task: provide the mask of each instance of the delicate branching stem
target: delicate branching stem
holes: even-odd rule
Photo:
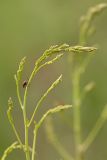
[[[50,142],[59,154],[64,160],[74,160],[71,154],[68,153],[68,152],[60,142],[58,137],[57,136],[53,126],[52,120],[51,116],[49,116],[46,121],[45,126],[46,133],[48,136],[48,138]]]
[[[36,149],[35,151],[36,145],[37,134],[39,129],[43,123],[44,121],[47,117],[48,116],[58,112],[60,112],[64,110],[68,109],[72,107],[71,105],[66,105],[64,106],[58,106],[54,108],[48,110],[42,117],[36,125],[35,123],[34,134],[33,145],[32,149],[33,147],[32,156],[32,160],[34,160]]]
[[[80,84],[81,76],[84,72],[87,66],[88,62],[89,55],[87,55],[87,57],[85,60],[84,57],[81,63],[77,62],[77,63],[74,67],[73,73],[72,76],[72,82],[73,92],[72,90],[73,96],[73,115],[74,131],[75,147],[75,152],[76,160],[82,160],[83,158],[83,153],[81,149],[82,138],[81,133],[82,132],[81,127],[81,105],[83,100],[83,96],[86,96],[82,94],[80,90]],[[91,50],[90,49],[88,50],[87,48],[86,52],[92,52],[92,51],[96,50],[95,48]],[[86,48],[88,47],[84,47],[82,48]],[[87,54],[89,53],[85,53]]]
[[[38,129],[36,125],[35,124],[34,132],[34,136],[32,149],[32,160],[36,159],[35,156],[36,154],[35,149],[36,151],[36,146],[37,134]]]
[[[38,109],[41,104],[43,101],[52,90],[62,81],[62,74],[59,78],[58,76],[58,79],[54,82],[52,84],[48,89],[43,95],[43,97],[42,95],[36,106],[30,121],[29,122],[28,126],[30,126]]]
[[[93,25],[92,23],[98,14],[99,15],[106,7],[107,9],[107,3],[103,3],[99,4],[95,6],[90,8],[86,14],[81,18],[81,24],[79,38],[79,44],[84,46],[85,45],[87,44],[88,38],[91,35],[92,36],[94,29],[92,25]],[[95,126],[89,134],[87,138],[83,144],[83,145],[80,146],[80,152],[81,154],[86,152],[86,151],[89,147],[96,137],[102,126],[105,121],[105,119],[106,119],[104,115],[105,115],[105,108],[104,110],[99,118],[96,123]],[[81,95],[80,102],[81,100],[80,105],[85,96],[87,92],[89,92],[93,87],[94,86],[92,82],[91,84],[87,85],[84,89],[83,92],[84,93],[78,96],[80,97]],[[86,68],[88,63],[86,62],[90,61],[88,59],[90,58],[89,55],[87,56],[83,59],[83,64],[84,72]],[[80,117],[79,119],[80,114],[78,109],[76,114],[78,118],[77,117],[77,122],[79,125]],[[78,135],[77,142],[78,142],[77,146],[79,146],[79,140],[81,144],[81,140],[79,136]],[[81,131],[81,127],[77,128],[79,128],[76,130]],[[76,122],[74,120],[74,126]],[[76,109],[73,110],[76,112]],[[106,108],[106,112],[107,114],[107,110]],[[74,118],[76,117],[74,114]],[[79,159],[78,156],[77,159]],[[77,88],[79,88],[78,86]],[[77,108],[79,108],[78,106]],[[87,65],[84,65],[85,64]],[[74,83],[75,85],[75,82]],[[77,102],[78,104],[78,101]],[[75,127],[76,129],[76,126]],[[76,140],[76,137],[75,138]]]
[[[25,147],[26,159],[29,160],[30,160],[29,148],[28,137],[29,139],[28,131],[29,127],[28,129],[28,122],[26,112],[26,110],[24,106],[23,111],[24,122],[25,132]]]
[[[88,93],[92,91],[95,87],[95,83],[93,82],[91,82],[87,84],[84,88],[81,94],[81,101],[83,101]]]
[[[51,46],[49,49],[44,52],[40,58],[38,58],[32,71],[27,83],[24,94],[23,101],[22,100],[20,93],[19,86],[22,75],[23,70],[26,59],[26,57],[24,57],[21,61],[19,65],[19,67],[15,76],[16,85],[17,93],[18,100],[23,113],[25,138],[24,146],[17,131],[15,127],[13,118],[11,113],[13,108],[13,103],[11,97],[8,102],[9,108],[7,112],[8,118],[11,125],[18,141],[18,145],[17,142],[14,143],[6,149],[1,159],[1,160],[5,160],[8,154],[13,151],[13,150],[19,148],[24,150],[26,156],[26,160],[35,160],[37,135],[39,129],[43,123],[46,118],[50,115],[72,107],[71,105],[60,106],[50,109],[40,118],[39,122],[35,124],[34,133],[33,143],[32,148],[30,148],[29,143],[29,130],[30,126],[34,120],[35,115],[40,106],[43,101],[47,96],[59,83],[62,79],[62,75],[57,79],[41,97],[36,106],[30,120],[28,120],[27,113],[27,98],[28,90],[32,80],[37,73],[41,69],[47,65],[53,64],[56,60],[59,60],[61,56],[62,57],[64,53],[69,52],[76,54],[77,55],[73,57],[78,57],[79,54],[79,60],[81,61],[74,62],[74,69],[72,78],[73,94],[73,108],[74,118],[73,116],[74,124],[74,129],[75,147],[75,151],[76,151],[75,155],[76,159],[75,160],[83,160],[83,152],[85,152],[89,147],[94,140],[101,128],[107,118],[107,105],[98,120],[95,126],[90,133],[84,142],[82,144],[81,129],[81,119],[80,109],[82,101],[84,98],[86,94],[93,86],[93,84],[89,85],[84,88],[83,94],[81,94],[80,87],[80,81],[81,75],[85,70],[90,58],[88,54],[87,54],[88,53],[93,51],[97,49],[94,47],[86,47],[87,39],[87,38],[91,32],[92,28],[92,20],[93,22],[95,16],[101,12],[103,11],[103,9],[107,7],[107,3],[103,3],[91,8],[88,12],[82,19],[81,27],[80,31],[79,44],[84,46],[70,46],[66,44],[60,45]],[[54,133],[52,126],[50,126],[50,137],[53,144],[58,151],[64,160],[74,160],[71,155],[64,149],[58,140],[56,135]],[[86,53],[86,57],[80,57],[82,52]],[[57,57],[50,59],[47,59],[54,55]],[[30,157],[30,150],[32,153],[32,157]]]
[[[16,84],[17,94],[17,95],[21,109],[23,107],[21,98],[19,88],[19,83],[22,76],[22,71],[23,73],[24,66],[26,59],[26,57],[22,58],[24,59],[21,59],[19,66],[19,67],[16,74],[14,76]]]
[[[107,119],[107,107],[106,105],[102,112],[95,125],[91,132],[90,132],[88,136],[84,142],[82,146],[82,148],[83,152],[87,152],[86,151],[90,146],[95,139],[102,127],[104,123]]]
[[[7,111],[7,115],[10,123],[12,127],[18,141],[22,148],[23,148],[23,145],[20,138],[18,133],[15,127],[13,118],[12,114],[13,108],[13,102],[11,98],[11,96],[8,101],[8,107],[9,107]]]
[[[22,147],[19,143],[18,145],[18,142],[15,142],[11,144],[4,152],[1,158],[0,159],[1,160],[5,160],[9,154],[15,150],[15,149],[23,149],[24,150],[25,146],[23,144],[23,148]],[[30,152],[32,152],[32,148],[30,147],[29,146]]]
[[[30,160],[29,146],[29,141],[28,143],[29,135],[29,131],[28,122],[26,110],[26,104],[27,94],[27,90],[25,90],[24,98],[23,107],[23,116],[24,120],[25,134],[25,148],[26,160]],[[27,88],[27,87],[26,86],[26,88]]]
[[[11,124],[12,127],[18,141],[21,147],[23,148],[23,145],[20,138],[18,133],[14,125],[15,124]]]
[[[28,126],[26,124],[25,129],[25,148],[26,156],[26,160],[30,160],[30,153],[29,150],[30,152],[29,148],[28,137]]]
[[[4,152],[3,155],[0,160],[5,160],[8,155],[14,150],[16,149],[20,149],[23,148],[19,145],[17,144],[19,143],[15,142],[9,146]]]
[[[25,56],[21,61],[19,65],[19,67],[15,76],[16,85],[17,91],[17,95],[19,103],[23,113],[24,124],[25,140],[24,145],[23,145],[15,127],[13,121],[14,123],[11,113],[13,106],[12,102],[10,99],[9,104],[8,117],[14,131],[18,141],[21,147],[24,151],[26,156],[26,160],[30,160],[31,159],[30,155],[29,138],[29,128],[34,119],[36,113],[38,109],[43,101],[47,96],[50,92],[52,90],[57,86],[62,79],[62,75],[53,83],[40,99],[37,104],[35,108],[31,118],[30,121],[28,120],[27,115],[27,98],[28,90],[32,80],[34,77],[38,72],[41,69],[47,65],[53,64],[55,61],[61,59],[59,58],[63,56],[63,53],[61,52],[70,52],[79,53],[84,51],[89,52],[90,52],[97,49],[93,47],[71,46],[70,46],[66,44],[62,44],[64,45],[60,45],[52,46],[47,50],[44,52],[40,58],[39,57],[35,63],[35,65],[33,71],[32,71],[26,86],[25,89],[23,100],[23,103],[22,101],[20,93],[19,86],[22,74],[23,71],[26,58]],[[38,124],[35,125],[34,135],[33,146],[32,156],[32,160],[34,160],[35,154],[37,132],[40,127],[44,121],[47,116],[51,114],[55,113],[67,108],[72,107],[67,105],[68,106],[59,106],[53,109],[51,109],[44,114],[38,123]],[[49,58],[54,55],[56,55],[57,56],[50,60],[46,60]],[[65,154],[67,153],[62,149]]]
[[[33,70],[28,81],[28,83],[25,90],[24,97],[24,107],[26,107],[26,102],[27,96],[28,88],[32,80],[39,70],[45,66],[53,63],[61,57],[62,57],[63,54],[60,53],[66,50],[65,49],[69,47],[69,45],[64,44],[59,46],[58,45],[50,47],[49,49],[45,51],[41,57],[37,59],[37,61],[35,63],[34,69]],[[44,63],[43,65],[42,62],[43,62],[48,58],[52,56],[53,54],[57,54],[58,53],[60,54],[56,56],[56,57],[49,61]]]
[[[16,75],[14,76],[16,83],[17,95],[21,109],[22,109],[22,102],[19,89],[19,81],[17,79]]]
[[[23,114],[24,120],[25,134],[25,148],[26,160],[30,160],[29,146],[28,137],[29,139],[28,131],[29,127],[28,129],[28,122],[26,114],[26,111],[24,107],[23,110]]]
[[[17,94],[19,102],[19,103],[22,109],[22,102],[19,90],[19,86],[18,81],[16,85],[17,87]]]
[[[54,58],[53,59],[46,62],[42,64],[38,67],[37,72],[41,69],[47,65],[52,64],[57,60],[59,60],[63,55],[64,54],[60,54],[58,55]]]
[[[92,33],[93,28],[92,23],[96,17],[97,16],[101,13],[102,13],[102,12],[106,7],[107,9],[107,3],[101,3],[95,6],[90,8],[86,14],[81,18],[81,25],[79,39],[79,44],[81,45],[85,45],[87,43],[87,39],[89,35],[89,31],[92,36],[93,32]]]
[[[64,110],[68,109],[72,107],[72,105],[63,105],[65,106],[59,105],[61,106],[58,106],[48,110],[42,117],[39,121],[37,125],[38,128],[40,128],[40,127],[48,115],[49,116],[51,114],[52,114],[63,111]]]
[[[84,72],[86,68],[88,63],[89,56],[88,53],[86,57],[83,57],[81,65],[80,66],[78,61],[77,64],[74,69],[72,80],[73,90],[73,101],[74,119],[74,130],[75,144],[76,156],[76,160],[82,160],[82,155],[83,153],[81,149],[81,145],[82,141],[81,136],[81,118],[80,109],[83,98],[85,96],[86,92],[83,93],[83,96],[80,91],[80,86],[81,70],[81,68]],[[103,3],[105,4],[100,4],[94,7],[90,8],[86,15],[83,18],[82,16],[81,29],[80,27],[79,44],[82,45],[86,45],[87,41],[87,37],[89,36],[90,29],[92,29],[92,22],[95,17],[102,11],[103,11],[103,9],[107,7],[107,4]],[[99,120],[96,125],[92,132],[89,136],[86,141],[86,146],[88,146],[94,139],[96,134],[99,130],[102,124],[102,120]],[[90,89],[89,87],[88,89]],[[94,133],[94,136],[93,135]]]
[[[81,143],[81,125],[80,116],[81,118],[80,111],[81,104],[80,93],[80,72],[78,68],[77,67],[74,71],[72,79],[73,89],[73,105],[74,121],[74,130],[75,146],[75,150],[76,160],[82,160],[81,157],[80,147]]]
[[[63,55],[61,54],[52,60],[48,62],[46,62],[46,63],[39,66],[38,67],[39,62],[43,61],[46,57],[42,56],[38,59],[34,68],[32,72],[28,81],[28,83],[26,87],[24,95],[23,110],[24,123],[25,129],[25,143],[26,149],[25,153],[26,151],[26,156],[27,160],[31,159],[30,158],[29,151],[28,136],[28,131],[29,127],[32,122],[35,115],[36,111],[43,100],[47,95],[49,93],[47,93],[41,98],[36,107],[31,119],[28,126],[28,122],[26,112],[26,106],[27,96],[28,88],[34,76],[34,74],[35,76],[37,72],[43,67],[48,64],[50,64],[57,60],[58,59]],[[53,89],[52,87],[51,89],[49,91]],[[53,87],[55,86],[51,86]]]
[[[26,106],[27,94],[27,90],[25,90],[24,98],[23,109],[23,116],[24,120],[25,134],[25,148],[26,160],[30,160],[29,146],[29,141],[28,143],[29,137],[29,131],[28,122],[26,110]],[[27,88],[27,87],[26,86],[26,88]]]

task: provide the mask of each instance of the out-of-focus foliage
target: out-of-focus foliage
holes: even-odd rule
[[[13,76],[15,72],[19,62],[22,57],[27,56],[29,60],[25,68],[26,71],[23,77],[23,80],[27,80],[34,62],[42,53],[43,51],[51,45],[64,43],[68,43],[72,45],[77,43],[78,39],[79,27],[79,22],[80,16],[84,14],[89,7],[101,2],[103,0],[80,0],[82,1],[74,0],[76,1],[70,0],[39,0],[33,1],[35,0],[27,1],[22,0],[14,1],[15,0],[5,1],[1,0],[0,3],[0,72],[0,152],[0,156],[3,151],[15,138],[9,125],[6,114],[8,97],[12,94],[12,97],[15,101],[17,105],[15,85]],[[89,44],[98,44],[99,50],[93,59],[87,70],[86,75],[84,75],[84,83],[91,80],[95,81],[96,85],[94,92],[90,93],[88,98],[85,100],[84,105],[82,109],[83,115],[83,120],[84,136],[86,136],[87,132],[92,128],[94,123],[99,115],[103,105],[107,102],[106,98],[107,92],[106,81],[107,83],[107,73],[106,75],[107,67],[107,44],[106,46],[107,40],[106,30],[107,26],[107,13],[106,11],[95,21],[96,27],[96,32],[92,39],[91,38]],[[30,87],[29,101],[27,105],[29,106],[29,115],[34,108],[30,106],[31,102],[35,104],[35,99],[37,96],[38,100],[44,90],[45,91],[48,85],[60,73],[63,73],[63,81],[62,86],[56,90],[56,94],[52,93],[47,102],[43,104],[43,107],[41,107],[40,113],[45,112],[48,107],[54,105],[54,104],[71,103],[71,97],[72,89],[70,89],[71,85],[69,79],[70,78],[69,74],[71,69],[68,62],[68,58],[66,55],[61,61],[56,64],[52,66],[47,70],[42,70],[36,79],[34,79],[33,83]],[[67,112],[65,115],[62,114],[54,119],[55,121],[57,131],[60,139],[69,151],[71,150],[70,146],[71,146],[73,140],[69,140],[72,133],[72,117],[72,113]],[[105,160],[107,156],[106,147],[107,149],[107,142],[106,138],[107,130],[107,126],[106,123],[104,127],[98,136],[95,142],[92,146],[87,154],[87,159],[92,159],[93,156],[95,160]],[[51,159],[51,160],[60,159],[60,158],[47,141],[46,135],[42,129],[38,143],[38,156],[40,160]],[[18,130],[22,125],[20,115],[20,111],[15,111]],[[19,154],[23,157],[20,152],[16,152],[9,158],[13,159],[16,154]],[[21,88],[23,93],[23,86],[22,88]],[[17,160],[18,158],[14,158]]]

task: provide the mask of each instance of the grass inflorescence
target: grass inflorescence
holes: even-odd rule
[[[81,78],[85,71],[89,62],[90,58],[93,55],[90,53],[94,53],[98,49],[95,47],[89,47],[88,43],[88,39],[89,35],[92,35],[93,21],[97,15],[98,15],[107,7],[107,3],[102,3],[88,10],[87,14],[81,18],[81,24],[80,29],[79,40],[78,45],[72,46],[67,44],[57,45],[52,46],[48,49],[35,61],[33,70],[32,70],[27,82],[23,84],[24,89],[25,88],[23,96],[21,96],[20,89],[20,83],[22,79],[22,75],[24,71],[24,66],[26,62],[26,57],[22,58],[17,71],[14,77],[16,84],[17,97],[18,99],[23,118],[24,130],[23,129],[24,135],[24,140],[19,135],[20,130],[17,131],[16,127],[14,123],[14,116],[13,112],[15,104],[13,102],[11,96],[8,101],[8,107],[7,114],[8,118],[16,137],[16,141],[9,146],[4,152],[3,156],[0,159],[5,160],[10,153],[16,149],[23,150],[26,160],[37,160],[36,152],[37,153],[36,145],[38,136],[38,132],[46,118],[46,125],[45,129],[51,144],[55,147],[57,151],[64,160],[83,160],[86,152],[96,137],[102,127],[104,123],[107,118],[107,107],[106,105],[95,125],[85,140],[82,140],[81,114],[81,107],[82,103],[88,92],[90,92],[95,86],[94,82],[91,82],[88,84],[81,90],[80,85]],[[71,81],[72,83],[72,105],[60,105],[52,108],[46,111],[37,122],[35,119],[38,109],[40,108],[42,103],[54,88],[58,86],[58,85],[62,80],[62,74],[54,81],[40,98],[35,107],[31,117],[28,119],[27,106],[27,102],[29,91],[29,87],[33,79],[41,69],[54,63],[62,58],[64,54],[71,54],[72,58],[73,58],[72,63],[72,77]],[[74,133],[75,151],[75,156],[72,156],[62,145],[58,139],[52,121],[51,115],[56,114],[54,113],[60,112],[67,109],[72,109],[73,115],[73,129]],[[29,131],[32,124],[32,128],[33,136],[32,146],[29,145]]]

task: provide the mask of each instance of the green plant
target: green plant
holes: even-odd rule
[[[72,84],[72,103],[73,109],[72,107],[73,115],[73,125],[75,149],[75,158],[69,154],[61,144],[58,139],[53,127],[52,121],[51,117],[47,119],[48,126],[47,124],[45,128],[45,129],[51,143],[54,146],[61,156],[62,157],[67,160],[83,160],[86,152],[92,143],[95,139],[97,135],[102,127],[104,123],[107,118],[107,104],[104,108],[95,125],[85,140],[82,139],[81,115],[81,111],[82,103],[84,99],[87,94],[87,92],[90,92],[93,88],[94,87],[94,83],[92,82],[88,84],[83,88],[81,88],[81,79],[83,74],[84,74],[88,64],[92,56],[92,54],[86,53],[84,51],[78,54],[73,54],[72,57],[72,74],[71,78]],[[81,18],[81,22],[79,38],[79,45],[83,45],[84,46],[88,44],[88,38],[93,35],[94,28],[92,24],[93,24],[94,19],[106,8],[107,8],[107,4],[105,3],[101,3],[101,4],[94,6],[96,7],[91,7],[86,14],[86,15]]]
[[[88,43],[88,37],[93,34],[93,28],[92,23],[95,17],[104,10],[107,6],[107,4],[103,3],[91,8],[83,18],[82,16],[81,23],[80,32],[78,45],[74,46],[70,46],[66,44],[60,45],[52,46],[41,55],[36,61],[33,69],[29,77],[28,82],[24,82],[23,87],[25,88],[23,97],[21,97],[20,90],[20,84],[22,77],[22,73],[24,69],[24,65],[26,60],[26,57],[23,58],[20,63],[17,72],[14,77],[15,79],[18,99],[20,108],[22,112],[23,117],[24,131],[24,141],[20,136],[19,131],[17,131],[17,128],[14,123],[14,116],[13,112],[14,107],[13,103],[12,98],[9,98],[8,103],[8,108],[7,113],[9,121],[12,127],[15,134],[17,140],[13,143],[5,150],[3,155],[0,159],[5,160],[10,153],[16,149],[23,150],[26,160],[33,160],[37,159],[36,154],[37,150],[36,149],[36,145],[38,134],[39,129],[47,117],[46,126],[46,131],[50,141],[59,153],[64,160],[83,160],[86,152],[89,147],[96,137],[104,123],[107,118],[107,105],[106,105],[94,127],[85,140],[82,140],[81,114],[81,109],[82,103],[87,93],[93,88],[94,84],[92,82],[87,85],[82,89],[80,83],[82,75],[84,74],[88,64],[92,56],[91,52],[95,51],[97,49],[94,47],[87,47]],[[52,64],[61,58],[65,53],[71,53],[72,59],[72,85],[73,89],[72,94],[72,105],[61,105],[50,109],[45,113],[42,116],[38,122],[35,119],[38,110],[41,106],[42,102],[46,99],[48,95],[62,80],[62,75],[59,76],[46,91],[41,97],[37,103],[30,119],[28,119],[27,106],[27,96],[29,92],[29,87],[31,84],[32,80],[42,68],[51,64]],[[52,121],[52,117],[49,115],[72,108],[73,114],[73,120],[74,124],[73,125],[75,145],[75,157],[68,153],[59,141],[53,127]],[[32,146],[29,145],[29,130],[33,123],[33,139]]]
[[[68,109],[72,107],[71,105],[61,105],[54,108],[48,110],[41,118],[37,123],[35,120],[35,116],[40,106],[43,101],[48,95],[62,80],[62,75],[58,77],[58,79],[54,82],[53,83],[41,97],[39,101],[37,103],[30,119],[28,119],[27,108],[27,98],[29,87],[34,77],[39,71],[41,69],[47,65],[53,64],[56,60],[58,60],[62,57],[64,53],[69,52],[71,52],[77,54],[84,51],[89,52],[96,50],[96,48],[92,47],[72,46],[66,45],[68,44],[65,44],[61,45],[52,46],[47,50],[46,50],[40,58],[39,57],[35,63],[34,68],[28,80],[28,82],[24,82],[23,86],[25,89],[24,93],[23,98],[21,97],[20,92],[20,82],[22,77],[22,73],[24,69],[24,66],[26,59],[25,57],[22,59],[19,65],[17,72],[14,77],[15,79],[17,91],[17,95],[19,103],[20,108],[22,112],[24,125],[24,131],[25,135],[24,138],[25,138],[23,143],[23,139],[19,136],[19,131],[17,131],[17,129],[14,123],[13,112],[14,107],[13,103],[12,98],[9,98],[8,103],[8,107],[9,107],[7,111],[8,118],[11,125],[16,136],[17,141],[15,142],[11,145],[5,150],[3,155],[1,158],[1,160],[5,160],[9,153],[10,153],[15,149],[19,149],[23,150],[25,154],[26,160],[32,160],[36,159],[36,143],[38,131],[44,121],[48,115],[51,115],[57,112],[59,112],[63,110]],[[32,123],[34,124],[34,128],[33,131],[34,135],[33,140],[32,146],[33,147],[29,146],[29,129]],[[51,56],[53,56],[56,55],[56,57],[50,60]]]

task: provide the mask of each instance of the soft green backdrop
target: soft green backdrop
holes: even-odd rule
[[[0,157],[2,154],[4,149],[15,140],[15,137],[10,126],[6,115],[7,105],[7,101],[10,96],[14,99],[15,107],[18,107],[16,96],[16,91],[15,84],[13,76],[16,71],[19,62],[22,57],[27,56],[27,60],[23,80],[28,78],[30,72],[37,57],[46,49],[51,45],[64,43],[68,43],[74,46],[78,41],[79,25],[79,21],[80,15],[84,15],[89,7],[95,5],[100,2],[104,2],[101,0],[35,0],[4,0],[0,0]],[[96,28],[96,33],[93,37],[93,39],[90,44],[98,44],[99,50],[91,63],[88,68],[86,74],[83,79],[84,79],[85,83],[93,79],[96,83],[96,88],[93,93],[91,93],[85,102],[82,110],[83,124],[83,135],[86,136],[88,132],[92,127],[94,123],[98,117],[104,105],[107,101],[107,10],[100,16],[99,16],[95,22]],[[53,91],[49,97],[40,110],[39,114],[41,115],[48,108],[55,105],[57,103],[72,103],[71,94],[72,90],[70,80],[70,67],[67,61],[67,55],[61,61],[42,71],[34,81],[30,89],[28,106],[29,116],[33,108],[40,96],[53,81],[63,72],[63,80],[62,84]],[[72,129],[70,128],[70,124],[72,128],[72,113],[67,112],[62,116],[64,117],[56,115],[54,119],[56,125],[56,129],[60,138],[62,142],[71,153],[72,139]],[[107,160],[107,150],[106,152],[107,144],[107,124],[106,122],[94,143],[91,147],[87,153],[86,158],[87,160],[91,159],[98,160]],[[43,129],[41,129],[38,141],[38,160],[61,160],[60,156],[56,152],[47,140],[46,135]],[[20,131],[23,137],[23,130],[21,129],[23,125],[21,121],[21,114],[19,109],[15,109],[15,119],[17,127]],[[20,160],[19,156],[23,156],[23,154],[19,152],[15,152],[15,153],[7,159],[16,160]]]

